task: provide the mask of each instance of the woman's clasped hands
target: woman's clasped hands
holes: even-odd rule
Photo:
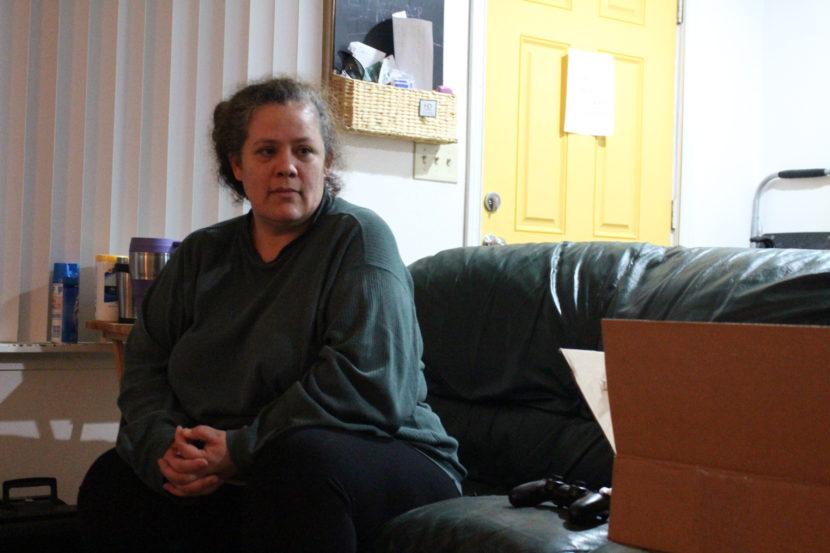
[[[211,494],[236,473],[236,469],[228,451],[225,432],[205,425],[201,425],[193,428],[176,427],[174,441],[158,461],[159,468],[166,481],[163,487],[167,492],[179,497],[193,497]]]

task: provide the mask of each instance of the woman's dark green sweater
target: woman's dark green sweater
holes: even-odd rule
[[[249,214],[194,232],[185,239],[149,291],[126,347],[126,367],[118,402],[123,416],[117,442],[118,452],[152,488],[160,490],[163,480],[156,463],[172,442],[176,425],[193,426],[203,424],[226,430],[230,453],[242,479],[261,445],[290,429],[302,426],[325,426],[408,441],[459,480],[465,473],[457,458],[457,442],[447,435],[440,421],[425,402],[426,389],[421,358],[423,346],[414,308],[411,278],[398,253],[391,231],[375,213],[326,194],[308,231],[286,247],[274,261],[264,263],[253,246]]]

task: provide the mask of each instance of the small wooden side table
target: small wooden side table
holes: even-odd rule
[[[115,357],[115,362],[117,373],[119,383],[120,382],[124,367],[124,345],[133,327],[133,323],[122,323],[94,320],[86,321],[85,327],[101,331],[103,337],[112,341]]]

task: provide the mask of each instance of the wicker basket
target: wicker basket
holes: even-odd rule
[[[417,142],[440,144],[457,142],[456,131],[456,99],[454,95],[427,91],[397,88],[392,86],[351,79],[334,74],[329,77],[329,89],[335,114],[348,131],[379,136],[410,139]],[[437,100],[436,117],[420,117],[421,100]]]

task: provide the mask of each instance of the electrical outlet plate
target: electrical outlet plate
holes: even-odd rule
[[[423,180],[429,180],[443,182],[457,183],[458,179],[457,158],[457,144],[425,144],[415,142],[414,147],[414,163],[413,178]]]

